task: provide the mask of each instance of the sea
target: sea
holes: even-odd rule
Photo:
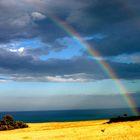
[[[122,115],[127,114],[129,116],[133,116],[132,110],[125,108],[119,108],[115,109],[95,109],[77,110],[65,110],[47,111],[25,111],[7,112],[0,112],[0,118],[1,120],[3,116],[7,114],[9,114],[13,116],[15,120],[18,120],[23,121],[29,123],[47,122],[61,122],[78,121],[96,120],[105,119],[109,119],[113,117],[124,116]],[[140,112],[140,109],[139,110]]]

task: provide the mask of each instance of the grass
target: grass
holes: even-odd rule
[[[9,131],[1,131],[0,134],[0,139],[3,140],[139,140],[140,138],[140,121],[136,121],[120,122],[108,124],[106,122],[109,120],[100,120],[98,121],[88,121],[72,122],[44,123],[32,123],[28,124],[29,128],[13,130]]]

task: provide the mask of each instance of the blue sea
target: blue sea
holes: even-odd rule
[[[42,122],[59,122],[76,121],[92,120],[109,119],[113,117],[123,116],[124,113],[127,113],[129,117],[133,115],[130,109],[91,109],[93,110],[89,109],[91,110],[68,110],[50,111],[27,111],[9,112],[0,112],[0,117],[1,119],[4,115],[9,114],[13,116],[15,120],[20,120],[26,122],[35,122],[33,123]]]

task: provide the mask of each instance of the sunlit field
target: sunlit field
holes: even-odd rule
[[[29,128],[13,130],[9,131],[1,131],[0,134],[0,139],[3,140],[26,140],[24,139],[31,140],[139,140],[140,138],[140,121],[124,122],[115,123],[109,124],[105,124],[106,120],[100,120],[98,121],[90,121],[72,122],[68,122],[40,123],[31,123],[29,124]]]

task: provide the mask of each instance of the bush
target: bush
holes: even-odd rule
[[[14,118],[12,116],[8,114],[9,115],[4,116],[2,119],[2,121],[10,122],[14,122]]]
[[[5,116],[2,118],[2,121],[0,121],[0,131],[3,130],[9,130],[22,128],[26,128],[29,126],[27,124],[21,121],[14,121],[14,118],[10,115],[9,114]]]
[[[28,125],[21,121],[16,121],[15,124],[16,127],[19,128],[27,128],[28,126]]]
[[[125,116],[121,117],[120,116],[116,118],[111,118],[107,123],[121,122],[129,121],[133,121],[140,120],[140,116],[129,116],[123,115]]]

